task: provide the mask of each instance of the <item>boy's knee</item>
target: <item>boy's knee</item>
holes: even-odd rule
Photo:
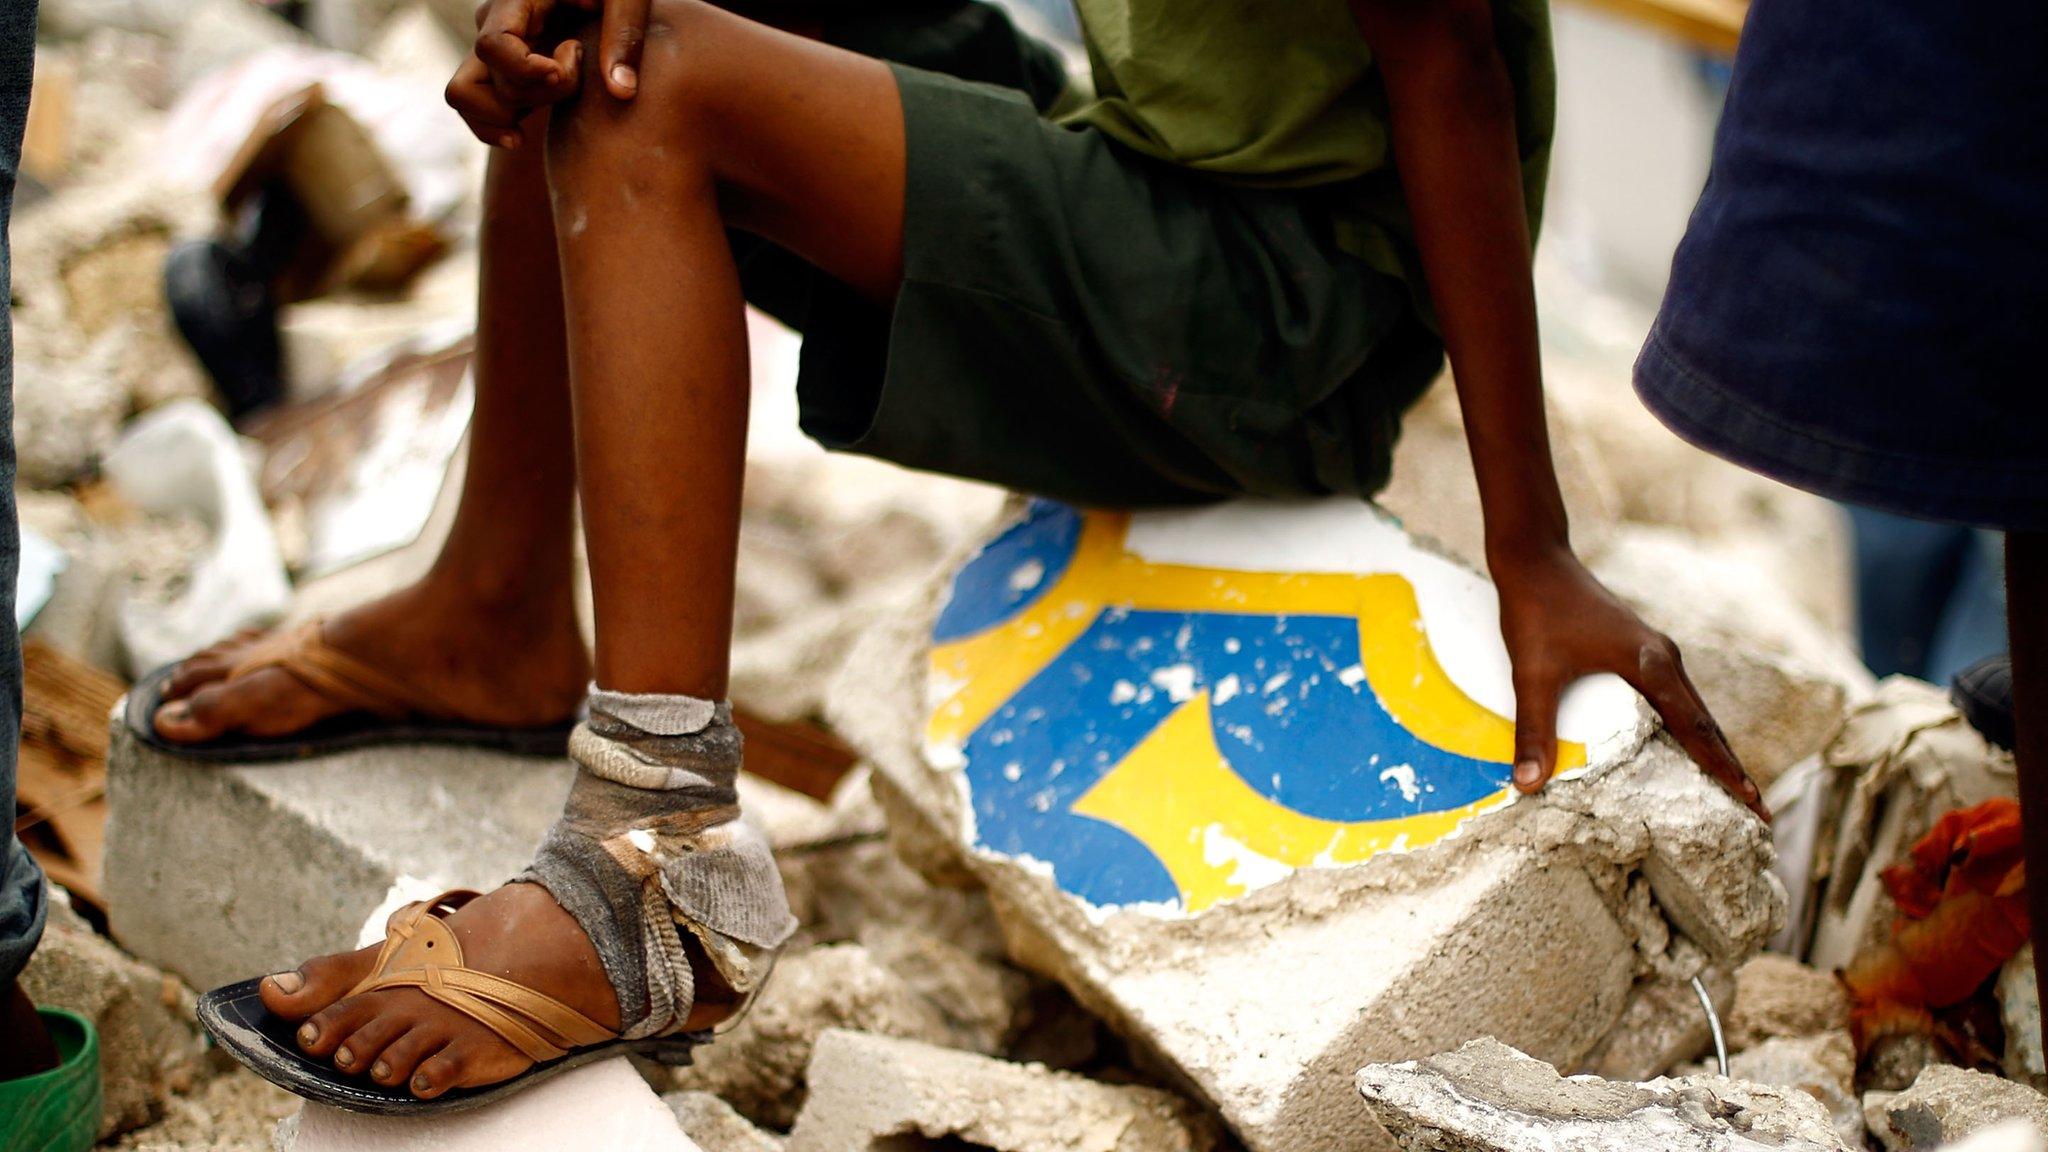
[[[735,18],[701,0],[654,0],[648,10],[635,94],[629,101],[613,97],[602,76],[601,23],[595,15],[577,33],[585,63],[580,94],[554,111],[555,128],[548,141],[551,155],[570,162],[603,154],[607,140],[628,148],[651,146],[686,150],[709,133],[715,113],[712,100],[727,65],[715,48],[721,23]]]

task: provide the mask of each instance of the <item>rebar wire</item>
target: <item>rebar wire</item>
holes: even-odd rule
[[[1696,975],[1690,982],[1698,998],[1710,1028],[1719,1074],[1725,1078],[1729,1073],[1729,1058],[1722,1024],[1708,991],[1700,977]]]

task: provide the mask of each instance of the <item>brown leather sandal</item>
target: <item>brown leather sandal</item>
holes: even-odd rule
[[[259,978],[215,989],[200,997],[197,1015],[221,1047],[263,1078],[306,1099],[356,1112],[414,1116],[467,1110],[503,1098],[567,1070],[612,1056],[633,1052],[672,1065],[689,1065],[694,1049],[712,1039],[710,1030],[627,1040],[550,996],[465,965],[459,940],[443,918],[479,895],[471,890],[455,890],[399,910],[387,923],[387,936],[370,975],[348,992],[349,996],[386,988],[412,987],[478,1021],[535,1062],[525,1073],[494,1085],[451,1091],[431,1100],[414,1097],[404,1085],[389,1088],[339,1070],[298,1050],[294,1023],[270,1013],[258,996]]]
[[[156,732],[154,718],[177,664],[151,672],[129,690],[124,716],[128,728],[143,744],[182,758],[226,762],[300,759],[365,746],[392,744],[446,744],[476,746],[520,755],[563,756],[575,719],[533,728],[494,726],[451,718],[454,711],[433,693],[326,644],[318,619],[275,631],[253,644],[224,680],[230,682],[265,668],[280,668],[314,692],[342,706],[346,710],[287,736],[269,738],[236,733],[213,741],[186,743],[168,740]]]

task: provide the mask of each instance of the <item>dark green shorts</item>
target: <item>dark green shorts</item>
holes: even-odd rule
[[[903,283],[892,310],[879,308],[785,252],[745,236],[735,240],[749,299],[804,331],[799,390],[803,430],[824,445],[1097,507],[1178,504],[1230,496],[1370,495],[1385,484],[1401,415],[1441,369],[1441,343],[1414,313],[1406,286],[1337,248],[1315,193],[1249,191],[1140,156],[1091,129],[1065,129],[1042,118],[1064,84],[1056,57],[1017,33],[995,9],[959,0],[922,0],[838,22],[828,40],[894,62],[905,114],[908,160]]]

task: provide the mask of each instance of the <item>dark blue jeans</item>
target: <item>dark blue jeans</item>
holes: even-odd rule
[[[14,607],[19,559],[19,534],[14,495],[16,458],[12,435],[12,334],[8,308],[10,277],[6,237],[30,92],[36,20],[36,0],[0,0],[0,799],[4,799],[6,820],[0,827],[0,984],[12,980],[23,968],[41,936],[47,910],[42,873],[13,834],[16,764],[22,702],[21,659]]]

